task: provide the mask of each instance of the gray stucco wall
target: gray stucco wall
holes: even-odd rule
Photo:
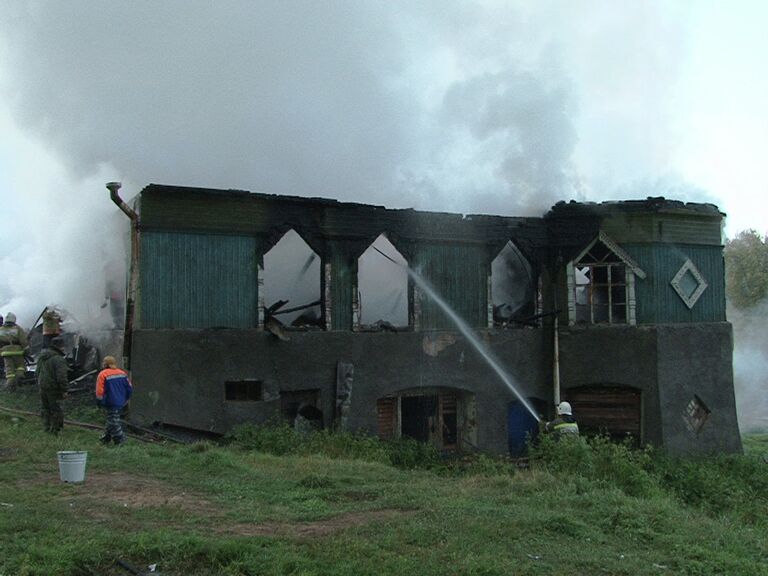
[[[664,325],[658,327],[658,356],[659,398],[661,406],[663,440],[667,450],[673,453],[699,453],[703,454],[741,451],[741,442],[738,428],[734,392],[732,362],[733,342],[731,324],[724,322],[686,326],[678,325]],[[689,429],[683,417],[686,408],[696,395],[711,412],[699,431],[695,432]]]
[[[376,399],[402,390],[423,387],[451,387],[475,393],[478,425],[478,444],[489,451],[504,452],[507,446],[506,429],[507,404],[516,397],[461,336],[448,333],[430,332],[406,333],[292,332],[289,342],[280,341],[270,334],[253,330],[139,330],[134,333],[133,381],[135,388],[132,410],[133,417],[144,423],[159,422],[221,433],[240,422],[264,422],[280,416],[279,391],[318,389],[326,423],[332,418],[335,398],[336,366],[338,361],[352,363],[355,368],[349,427],[376,434]],[[543,355],[545,330],[518,330],[488,335],[485,339],[525,396],[547,397],[547,367],[549,360]],[[262,402],[224,402],[224,381],[255,378],[264,382],[265,398]]]
[[[132,406],[133,417],[143,423],[159,422],[220,433],[243,421],[259,423],[280,417],[280,391],[318,389],[326,423],[333,416],[337,361],[352,363],[355,368],[349,427],[376,434],[376,399],[399,391],[422,387],[451,387],[474,393],[477,417],[477,444],[483,450],[502,453],[507,451],[507,409],[515,396],[461,335],[448,332],[368,333],[340,332],[292,332],[288,343],[260,330],[216,330],[139,330],[134,333],[133,356],[135,394]],[[708,452],[741,450],[733,394],[730,324],[723,323],[653,327],[620,326],[560,329],[561,388],[600,384],[630,386],[642,391],[643,442],[666,446],[672,452]],[[552,332],[548,328],[485,332],[482,337],[526,397],[536,397],[552,403]],[[225,402],[224,381],[256,378],[264,383],[264,400],[259,402]],[[694,393],[713,411],[699,434],[689,432],[681,415]]]

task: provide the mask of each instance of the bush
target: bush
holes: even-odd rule
[[[324,430],[307,434],[299,433],[286,424],[257,426],[250,424],[243,424],[234,428],[226,438],[231,444],[247,449],[278,455],[306,455],[317,454],[336,459],[350,459],[381,463],[404,469],[430,468],[440,464],[440,453],[433,446],[410,439],[383,441],[365,434]]]
[[[768,478],[765,462],[757,455],[721,455],[712,457],[678,458],[659,456],[653,459],[654,473],[663,487],[670,491],[685,504],[697,507],[708,513],[717,515],[727,512],[736,512],[746,521],[767,521],[759,510],[765,510],[768,505]]]
[[[617,443],[611,441],[608,437],[602,436],[586,439],[584,437],[555,439],[551,436],[545,436],[530,450],[532,465],[543,467],[554,474],[566,474],[604,483],[616,487],[631,496],[649,496],[658,492],[658,482],[650,472],[652,465],[652,452],[650,448],[642,449],[633,449],[629,442]]]

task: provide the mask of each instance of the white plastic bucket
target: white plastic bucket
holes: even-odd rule
[[[61,481],[75,483],[84,481],[87,458],[87,451],[57,451]]]

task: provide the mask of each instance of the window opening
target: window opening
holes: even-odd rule
[[[575,313],[576,323],[588,323],[597,324],[602,323],[619,324],[628,323],[627,302],[627,267],[623,260],[602,243],[597,241],[574,266]]]
[[[322,327],[321,300],[321,271],[320,258],[301,237],[295,230],[291,229],[264,255],[264,283],[265,325],[290,326],[296,328]]]
[[[382,330],[408,327],[408,286],[407,261],[387,238],[385,234],[380,234],[358,259],[358,327]]]
[[[493,308],[493,325],[499,327],[518,327],[526,325],[537,325],[534,319],[536,312],[536,287],[530,265],[513,243],[509,241],[491,263],[491,297]]]
[[[461,449],[461,444],[469,438],[468,445],[472,446],[473,429],[476,418],[474,412],[474,401],[469,401],[458,391],[430,389],[429,391],[404,391],[395,396],[384,397],[377,400],[377,421],[379,438],[386,439],[400,437],[408,437],[421,442],[430,443],[444,451],[457,451]]]
[[[262,381],[256,380],[240,380],[238,381],[229,381],[225,382],[225,401],[259,401],[263,400]]]
[[[711,412],[711,411],[701,399],[695,394],[684,410],[683,417],[687,427],[690,431],[698,435],[701,431]]]

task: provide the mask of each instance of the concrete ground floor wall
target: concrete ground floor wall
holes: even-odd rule
[[[312,393],[327,425],[338,419],[337,388],[339,363],[352,366],[351,390],[344,417],[345,428],[377,434],[380,428],[378,402],[383,398],[451,390],[472,409],[463,413],[464,425],[472,427],[471,446],[498,454],[508,451],[510,407],[517,397],[462,335],[451,332],[289,332],[290,341],[282,341],[269,333],[253,330],[212,329],[208,330],[136,330],[133,337],[132,375],[135,391],[132,407],[133,418],[144,424],[158,422],[222,434],[238,423],[279,421],[281,414],[281,398]],[[740,446],[733,394],[730,324],[638,327],[593,327],[589,329],[564,328],[559,332],[562,392],[588,385],[628,387],[639,390],[642,398],[642,442],[666,447],[675,453],[738,451]],[[498,359],[522,397],[537,399],[537,406],[550,406],[544,417],[552,417],[552,330],[548,328],[481,332],[482,341]],[[259,383],[259,398],[227,398],[227,385],[243,381]],[[685,418],[693,400],[697,419]]]

